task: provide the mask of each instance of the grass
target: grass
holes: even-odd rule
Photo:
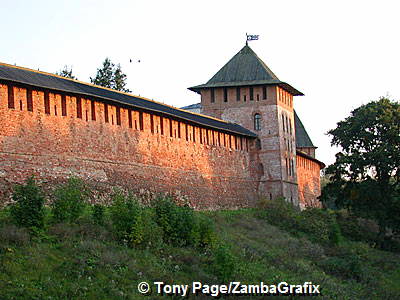
[[[204,283],[216,283],[232,280],[255,284],[261,281],[271,284],[283,281],[299,284],[308,281],[321,285],[322,299],[400,299],[400,255],[375,249],[364,243],[344,239],[339,245],[329,246],[316,242],[314,236],[310,239],[304,234],[297,235],[271,224],[254,209],[244,209],[235,211],[196,212],[214,220],[218,239],[218,245],[223,245],[218,256],[215,249],[190,246],[183,247],[165,243],[160,247],[130,248],[120,242],[112,228],[109,218],[106,213],[104,225],[95,224],[87,213],[74,224],[62,223],[48,225],[42,232],[33,234],[24,229],[10,225],[7,212],[0,212],[0,299],[147,299],[137,292],[137,284],[142,281],[162,281],[173,284],[189,284],[193,281],[200,281]],[[218,274],[226,259],[235,264],[232,272],[225,272],[225,281]],[[153,293],[148,299],[161,299],[165,298]],[[238,299],[264,299],[259,296],[249,296]],[[192,299],[210,299],[205,296],[198,296]]]

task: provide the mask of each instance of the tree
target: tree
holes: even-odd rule
[[[120,91],[127,92],[132,92],[126,88],[125,89],[127,76],[122,71],[120,64],[116,65],[108,58],[106,58],[103,63],[102,67],[98,69],[95,77],[90,79],[91,83],[105,87],[106,87]]]
[[[374,219],[380,227],[379,237],[383,238],[389,227],[395,233],[400,234],[400,104],[385,98],[381,98],[377,101],[373,101],[352,111],[350,116],[338,123],[336,128],[327,133],[333,137],[331,144],[342,147],[342,151],[336,154],[336,161],[326,169],[326,173],[329,177],[330,182],[325,187],[322,194],[322,201],[328,201],[334,197],[337,207],[347,208],[357,216]]]
[[[56,72],[56,76],[57,75],[68,78],[73,79],[77,79],[72,73],[72,67],[68,67],[66,64],[63,69],[58,72]]]

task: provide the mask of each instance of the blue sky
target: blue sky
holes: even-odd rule
[[[200,101],[200,96],[186,89],[191,86],[204,83],[244,46],[246,32],[260,35],[260,40],[249,43],[251,47],[282,81],[286,81],[306,95],[295,99],[295,107],[317,149],[317,157],[327,163],[332,163],[337,149],[330,147],[330,139],[325,133],[348,115],[351,110],[381,96],[389,96],[397,101],[400,97],[399,58],[400,5],[395,1],[286,1],[237,1],[233,0],[171,1],[96,1],[92,0],[48,1],[1,1],[0,22],[1,34],[0,61],[49,72],[55,72],[69,64],[80,81],[89,81],[106,56],[114,62],[121,64],[123,70],[128,76],[128,88],[136,94],[179,107]]]

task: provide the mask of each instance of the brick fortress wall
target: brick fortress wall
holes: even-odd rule
[[[118,106],[114,103],[107,103],[97,99],[92,99],[45,90],[15,86],[0,81],[0,182],[2,191],[34,174],[42,180],[50,182],[64,180],[71,175],[78,176],[90,182],[99,182],[113,186],[124,186],[134,190],[143,188],[158,192],[179,192],[187,196],[192,204],[198,208],[210,208],[254,206],[257,197],[257,185],[252,176],[250,169],[253,144],[253,140],[220,131],[202,127],[165,116]]]
[[[298,184],[300,208],[309,207],[321,207],[321,204],[317,198],[321,195],[320,178],[320,165],[316,162],[312,160],[298,154],[296,158]]]

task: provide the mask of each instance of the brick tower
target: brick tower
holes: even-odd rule
[[[288,84],[280,80],[254,52],[247,44],[206,83],[189,88],[201,95],[201,113],[238,124],[252,131],[258,135],[258,139],[252,149],[252,171],[258,182],[258,192],[272,199],[282,196],[296,205],[299,205],[296,164],[295,118],[293,106],[293,96],[299,96],[304,95]]]

